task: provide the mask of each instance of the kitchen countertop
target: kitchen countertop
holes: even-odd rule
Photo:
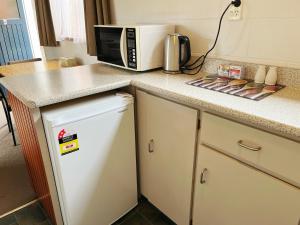
[[[65,68],[58,70],[48,71],[25,75],[17,75],[1,78],[0,82],[13,94],[27,106],[30,108],[37,108],[61,102],[86,96],[111,90],[130,85],[132,78],[132,73],[111,67],[98,64],[89,65]]]
[[[58,59],[51,59],[53,60],[36,61],[23,63],[19,63],[15,64],[7,65],[0,66],[0,74],[2,74],[4,76],[11,76],[15,74],[22,75],[20,74],[36,73],[44,71],[55,70],[61,68],[60,64]]]
[[[26,105],[30,108],[36,108],[45,106],[107,91],[112,90],[130,85],[143,89],[155,94],[196,108],[200,108],[221,114],[227,117],[245,122],[254,126],[258,126],[263,128],[292,138],[299,141],[300,139],[300,89],[288,87],[258,102],[217,92],[195,87],[185,84],[185,82],[196,78],[204,74],[192,76],[184,75],[169,75],[165,74],[161,71],[156,71],[144,73],[139,73],[115,68],[99,64],[93,64],[84,66],[70,68],[66,68],[59,70],[39,73],[31,75],[13,76],[2,78],[0,81],[6,88]]]

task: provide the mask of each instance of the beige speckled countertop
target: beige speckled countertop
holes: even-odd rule
[[[143,73],[137,73],[114,68],[98,64],[89,65],[29,75],[12,76],[0,79],[1,83],[26,105],[31,108],[41,107],[52,104],[111,90],[130,85],[146,90],[160,96],[171,99],[190,106],[207,110],[213,112],[222,114],[226,117],[234,119],[263,128],[267,130],[287,136],[299,141],[300,139],[300,89],[287,87],[280,91],[258,102],[187,85],[185,81],[192,80],[201,75],[192,76],[182,75],[168,75],[158,71]]]

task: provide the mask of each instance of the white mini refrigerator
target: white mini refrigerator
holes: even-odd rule
[[[74,103],[68,103],[52,107],[42,112],[42,114],[57,191],[63,219],[65,225],[110,225],[137,205],[137,187],[136,164],[135,138],[133,97],[129,95],[122,95],[109,95],[101,97],[92,97],[88,99],[83,99]]]

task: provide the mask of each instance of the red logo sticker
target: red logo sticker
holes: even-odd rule
[[[65,129],[63,129],[59,132],[58,136],[58,140],[59,139],[63,138],[66,133]]]

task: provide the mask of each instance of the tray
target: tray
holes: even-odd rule
[[[233,79],[225,77],[221,77],[217,75],[208,75],[208,76],[201,78],[196,79],[186,82],[189,85],[210,90],[228,94],[249,99],[256,101],[259,101],[276,92],[284,88],[284,85],[274,85],[256,84],[253,80],[247,79]]]

